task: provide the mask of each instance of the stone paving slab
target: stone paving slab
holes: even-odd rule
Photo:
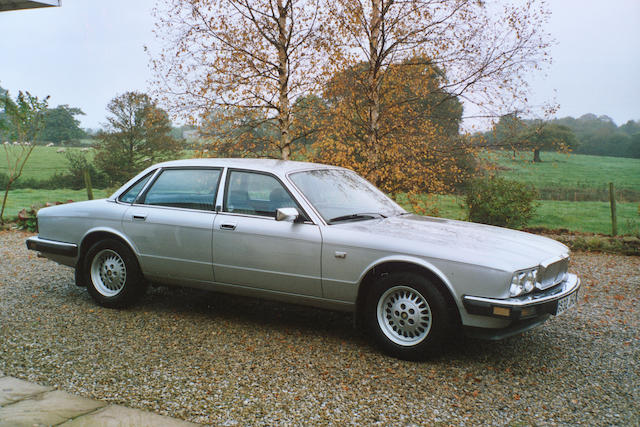
[[[55,425],[91,412],[106,405],[105,403],[77,396],[72,395],[62,391],[50,391],[18,402],[7,406],[0,407],[0,427],[26,427]]]
[[[15,378],[11,377],[4,377],[0,375],[0,407],[4,406],[10,403],[18,401],[31,396],[53,390],[53,388],[39,385]]]
[[[117,405],[112,405],[86,415],[76,418],[61,425],[61,427],[128,427],[147,426],[170,427],[180,427],[197,426],[195,424],[152,413]]]

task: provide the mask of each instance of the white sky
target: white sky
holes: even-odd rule
[[[98,128],[105,120],[107,103],[115,96],[129,90],[147,91],[151,75],[143,45],[154,45],[153,21],[150,12],[155,0],[62,0],[62,7],[6,12],[0,12],[0,85],[15,95],[18,90],[27,90],[38,96],[51,95],[50,105],[68,104],[82,109],[87,115],[79,117],[83,127]],[[532,80],[532,102],[540,104],[554,99],[560,104],[559,117],[570,116],[577,117],[588,112],[609,115],[619,125],[631,119],[640,121],[640,0],[550,0],[552,18],[548,29],[558,43],[552,50],[553,63],[546,76],[540,75]]]

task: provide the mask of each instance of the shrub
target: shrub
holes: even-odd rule
[[[536,205],[534,201],[537,196],[536,190],[532,187],[525,184],[496,177],[475,179],[467,191],[466,202],[470,221],[512,228],[524,227],[534,214]]]

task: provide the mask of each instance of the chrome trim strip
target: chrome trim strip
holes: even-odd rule
[[[538,294],[530,294],[520,297],[505,299],[497,299],[472,296],[463,296],[463,301],[470,304],[479,303],[485,305],[489,304],[494,306],[505,307],[519,307],[517,308],[532,306],[557,300],[573,293],[579,289],[580,285],[580,281],[575,274],[568,274],[567,280],[560,284],[561,288],[554,288]]]

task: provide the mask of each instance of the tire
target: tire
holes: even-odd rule
[[[89,293],[96,303],[105,307],[118,308],[129,306],[136,302],[143,296],[146,289],[146,284],[143,279],[136,257],[128,247],[119,241],[111,239],[107,239],[96,242],[86,253],[83,266],[85,281]]]
[[[365,318],[368,329],[377,345],[386,353],[394,357],[406,360],[422,360],[440,353],[442,344],[451,324],[450,316],[445,299],[439,291],[427,278],[412,272],[394,272],[381,277],[374,283],[365,307]]]

